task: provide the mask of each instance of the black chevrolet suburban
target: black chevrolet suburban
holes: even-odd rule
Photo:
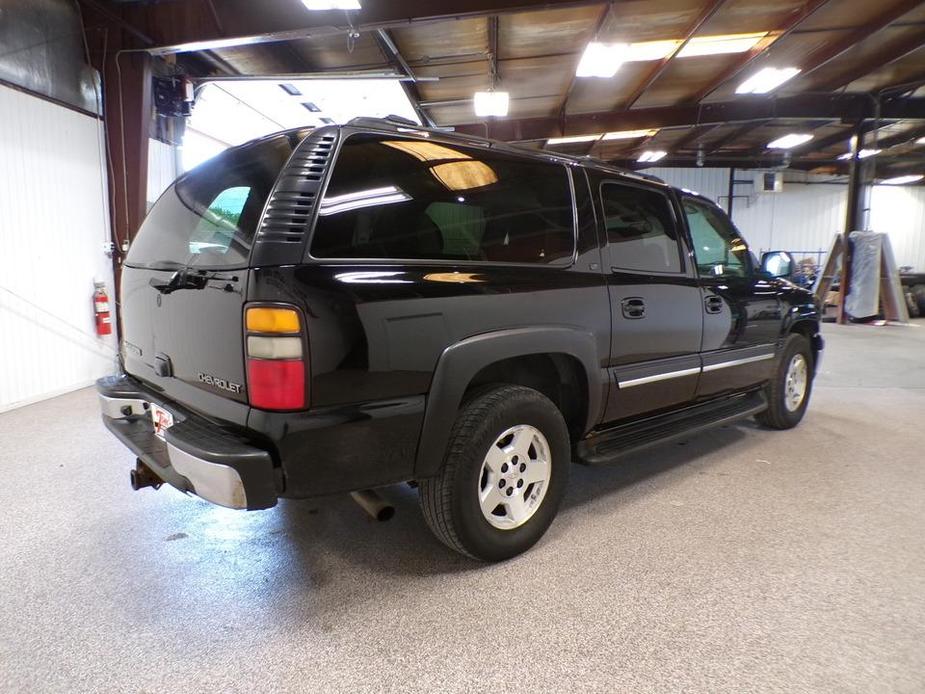
[[[356,119],[347,125],[281,132],[227,151],[179,178],[154,205],[125,258],[121,282],[123,373],[97,383],[104,423],[137,457],[133,487],[170,485],[215,503],[238,509],[267,509],[281,498],[303,498],[415,481],[426,520],[439,539],[454,550],[487,561],[509,558],[533,546],[551,524],[566,488],[571,463],[606,464],[627,452],[749,416],[774,429],[793,428],[804,415],[822,347],[819,308],[810,293],[763,270],[724,211],[702,196],[606,164],[418,127],[398,120]]]

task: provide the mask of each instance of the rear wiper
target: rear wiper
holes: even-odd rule
[[[234,275],[226,275],[202,270],[192,273],[185,269],[174,272],[166,282],[153,277],[149,281],[149,285],[163,294],[169,294],[180,289],[202,289],[206,287],[208,282],[214,280],[232,283],[238,281],[238,277]]]

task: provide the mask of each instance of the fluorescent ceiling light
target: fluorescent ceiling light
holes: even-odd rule
[[[582,143],[590,142],[598,140],[602,136],[599,134],[594,135],[570,136],[563,137],[551,138],[547,139],[547,145]]]
[[[609,132],[604,134],[603,139],[609,140],[635,139],[654,136],[658,133],[658,129],[647,129],[645,130],[638,130],[616,131]]]
[[[658,161],[667,156],[667,151],[656,150],[658,151],[645,151],[638,157],[637,161],[643,163],[653,163]]]
[[[601,139],[606,141],[630,139],[636,139],[653,136],[658,133],[658,129],[648,129],[644,130],[613,131],[602,134],[597,134],[551,138],[547,139],[547,145],[583,143],[596,141]]]
[[[767,32],[694,37],[679,53],[678,58],[746,52],[753,48],[756,44],[767,36]]]
[[[576,73],[577,77],[589,77],[610,78],[614,76],[626,58],[629,48],[627,44],[618,43],[608,44],[597,42],[590,42],[586,48],[579,63]]]
[[[473,100],[475,115],[479,117],[488,117],[492,116],[503,117],[508,114],[510,97],[508,92],[491,92],[481,91],[475,92]]]
[[[770,149],[790,149],[796,147],[812,140],[814,136],[809,134],[790,133],[771,142],[766,146]]]
[[[858,153],[858,158],[862,159],[879,154],[883,150],[875,149],[861,149]],[[848,160],[852,158],[852,152],[847,152],[837,157],[840,160]]]
[[[907,175],[883,180],[882,183],[886,185],[900,185],[917,182],[925,178],[923,175]]]
[[[679,40],[660,40],[635,43],[628,45],[626,53],[625,61],[645,61],[658,60],[666,58],[673,53],[682,42]]]
[[[307,9],[314,11],[337,10],[361,10],[359,0],[301,0]]]
[[[768,67],[759,71],[740,84],[736,90],[736,94],[765,94],[772,91],[801,72],[800,68],[792,67],[782,68]]]

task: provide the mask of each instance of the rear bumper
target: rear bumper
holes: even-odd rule
[[[278,495],[277,477],[270,453],[248,443],[238,436],[195,414],[179,408],[176,404],[160,399],[157,394],[130,377],[122,375],[100,379],[97,384],[103,421],[107,428],[162,480],[180,490],[229,508],[253,510],[269,508],[276,504]],[[155,435],[153,423],[149,415],[151,402],[167,410],[174,416],[174,425],[164,431],[164,440]]]

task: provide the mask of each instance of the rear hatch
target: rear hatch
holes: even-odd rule
[[[308,131],[300,130],[277,135],[229,150],[184,175],[171,185],[150,211],[126,257],[122,274],[121,308],[123,336],[122,352],[125,371],[153,386],[166,397],[207,416],[243,425],[248,415],[242,318],[247,292],[250,252],[265,204],[281,169]]]

